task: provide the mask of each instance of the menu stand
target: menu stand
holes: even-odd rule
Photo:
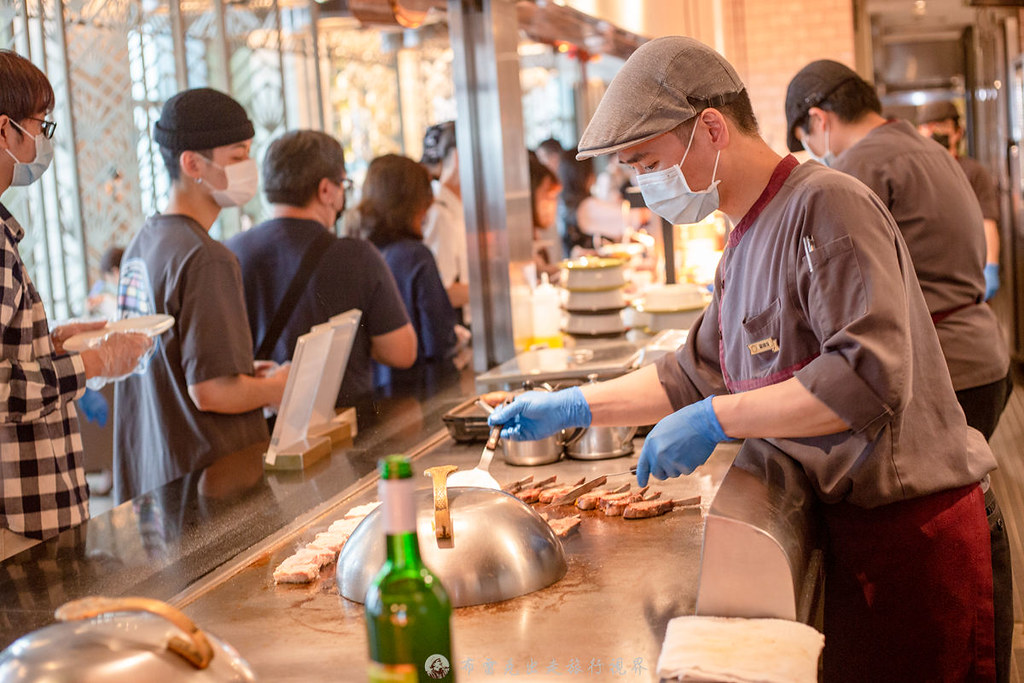
[[[354,410],[348,409],[336,415],[334,408],[362,311],[354,309],[333,317],[326,323],[315,326],[297,341],[278,416],[264,462],[267,470],[302,470],[331,453],[334,447],[351,441],[355,434]]]

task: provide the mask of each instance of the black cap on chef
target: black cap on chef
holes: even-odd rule
[[[795,137],[795,127],[802,122],[812,107],[819,107],[844,84],[862,79],[852,69],[838,62],[830,60],[818,60],[807,65],[792,78],[787,90],[785,108],[787,123],[787,143],[790,151],[795,152],[803,149],[801,142]]]
[[[723,106],[734,100],[745,88],[734,68],[716,51],[691,37],[667,36],[642,44],[629,58],[613,79],[579,142],[577,160],[617,152],[667,133],[707,108]]]
[[[154,126],[154,140],[162,147],[176,151],[205,150],[241,142],[253,138],[255,133],[253,125],[242,106],[227,94],[208,88],[198,88],[180,92],[167,100],[162,109],[160,118]]]

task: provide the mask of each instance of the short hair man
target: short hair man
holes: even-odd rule
[[[826,680],[936,680],[992,671],[992,594],[984,504],[978,482],[996,463],[982,435],[968,428],[946,375],[932,370],[943,355],[897,226],[874,194],[860,182],[820,166],[780,157],[760,138],[746,91],[733,67],[712,49],[688,37],[664,37],[641,45],[613,79],[578,146],[581,156],[612,154],[634,171],[648,207],[672,223],[697,222],[718,207],[736,224],[716,272],[714,297],[679,351],[621,378],[555,392],[530,392],[492,413],[489,422],[504,425],[503,438],[537,438],[567,426],[657,424],[645,440],[637,469],[638,482],[690,473],[705,461],[719,441],[744,437],[737,460],[750,468],[767,455],[784,453],[799,463],[824,504],[819,507],[827,525],[824,665]]]
[[[437,182],[433,183],[434,201],[424,218],[423,227],[423,241],[433,253],[441,279],[453,308],[459,313],[463,322],[468,322],[469,317],[464,308],[469,302],[469,277],[464,209],[461,199],[461,188],[459,172],[459,159],[456,142],[454,121],[447,121],[430,127],[424,137],[424,153],[421,161],[428,169],[437,168]]]
[[[255,131],[243,108],[231,97],[215,90],[203,88],[179,92],[165,103],[153,132],[172,182],[170,199],[164,212],[149,218],[124,251],[119,289],[119,306],[122,316],[164,314],[174,316],[174,327],[158,339],[147,375],[129,378],[115,389],[114,496],[118,503],[158,487],[189,472],[209,466],[220,457],[270,439],[261,408],[280,404],[289,367],[256,374],[238,262],[232,252],[207,234],[223,207],[242,205],[255,196],[259,172],[249,153]]]
[[[364,240],[334,237],[333,228],[345,208],[347,180],[342,146],[331,136],[311,129],[287,132],[270,144],[262,165],[263,187],[273,218],[231,238],[226,243],[240,261],[250,328],[258,357],[283,363],[292,357],[298,337],[337,314],[355,308],[363,311],[339,396],[339,405],[349,405],[372,389],[371,358],[386,365],[406,369],[416,361],[417,339],[389,269],[374,246]],[[296,277],[306,284],[292,301],[283,301]],[[267,339],[275,320],[283,314],[283,323],[278,323],[276,339]],[[308,253],[316,253],[315,261],[306,261]]]
[[[74,401],[84,395],[87,378],[120,376],[131,372],[151,342],[142,334],[111,334],[96,347],[77,353],[64,351],[63,342],[76,333],[102,328],[105,323],[58,326],[51,334],[42,302],[18,250],[25,231],[4,205],[0,204],[0,425],[0,561],[87,520],[89,511],[80,428]],[[47,170],[53,155],[51,140],[56,125],[49,119],[54,103],[54,90],[43,72],[30,61],[9,50],[0,50],[0,157],[0,195],[13,186],[26,186],[36,181]]]
[[[930,137],[949,151],[964,172],[979,202],[984,220],[986,244],[986,262],[985,269],[986,289],[985,300],[990,299],[999,288],[999,262],[1000,240],[998,225],[1000,214],[998,190],[993,177],[983,165],[970,157],[960,154],[960,145],[965,132],[960,120],[960,113],[951,101],[938,101],[923,105],[918,116],[918,131],[926,137]]]

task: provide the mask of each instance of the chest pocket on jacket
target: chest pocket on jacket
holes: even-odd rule
[[[768,371],[778,358],[780,338],[781,306],[779,299],[775,298],[761,311],[744,317],[742,321],[743,332],[741,341],[742,345],[736,350],[743,357],[742,366],[746,376],[756,376]]]
[[[813,268],[809,306],[814,326],[819,327],[823,338],[830,337],[853,320],[863,315],[866,310],[866,298],[863,278],[851,237],[846,235],[812,251],[810,257]]]

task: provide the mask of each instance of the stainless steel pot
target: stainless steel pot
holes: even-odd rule
[[[637,426],[623,427],[593,426],[585,429],[581,436],[567,445],[566,452],[570,458],[582,460],[597,460],[620,457],[633,453],[634,448],[632,440],[637,430]]]
[[[554,463],[561,459],[565,447],[575,442],[585,431],[577,428],[572,430],[565,430],[540,440],[524,441],[516,441],[502,438],[502,453],[505,463],[516,466],[534,466]]]
[[[435,493],[428,489],[415,491],[418,541],[424,563],[439,577],[455,607],[483,604],[505,600],[535,591],[555,583],[566,574],[566,561],[561,543],[544,519],[526,504],[503,491],[468,487],[455,487]],[[362,603],[369,585],[386,558],[385,537],[378,507],[366,517],[347,541],[338,559],[336,574],[338,590],[347,599]],[[434,470],[448,470],[456,468],[430,468]]]
[[[232,647],[201,630],[179,611],[160,601],[143,598],[115,598],[94,597],[69,602],[58,609],[55,616],[62,621],[25,635],[0,653],[0,683],[40,681],[51,683],[94,683],[152,681],[248,682],[256,680],[249,666]]]

